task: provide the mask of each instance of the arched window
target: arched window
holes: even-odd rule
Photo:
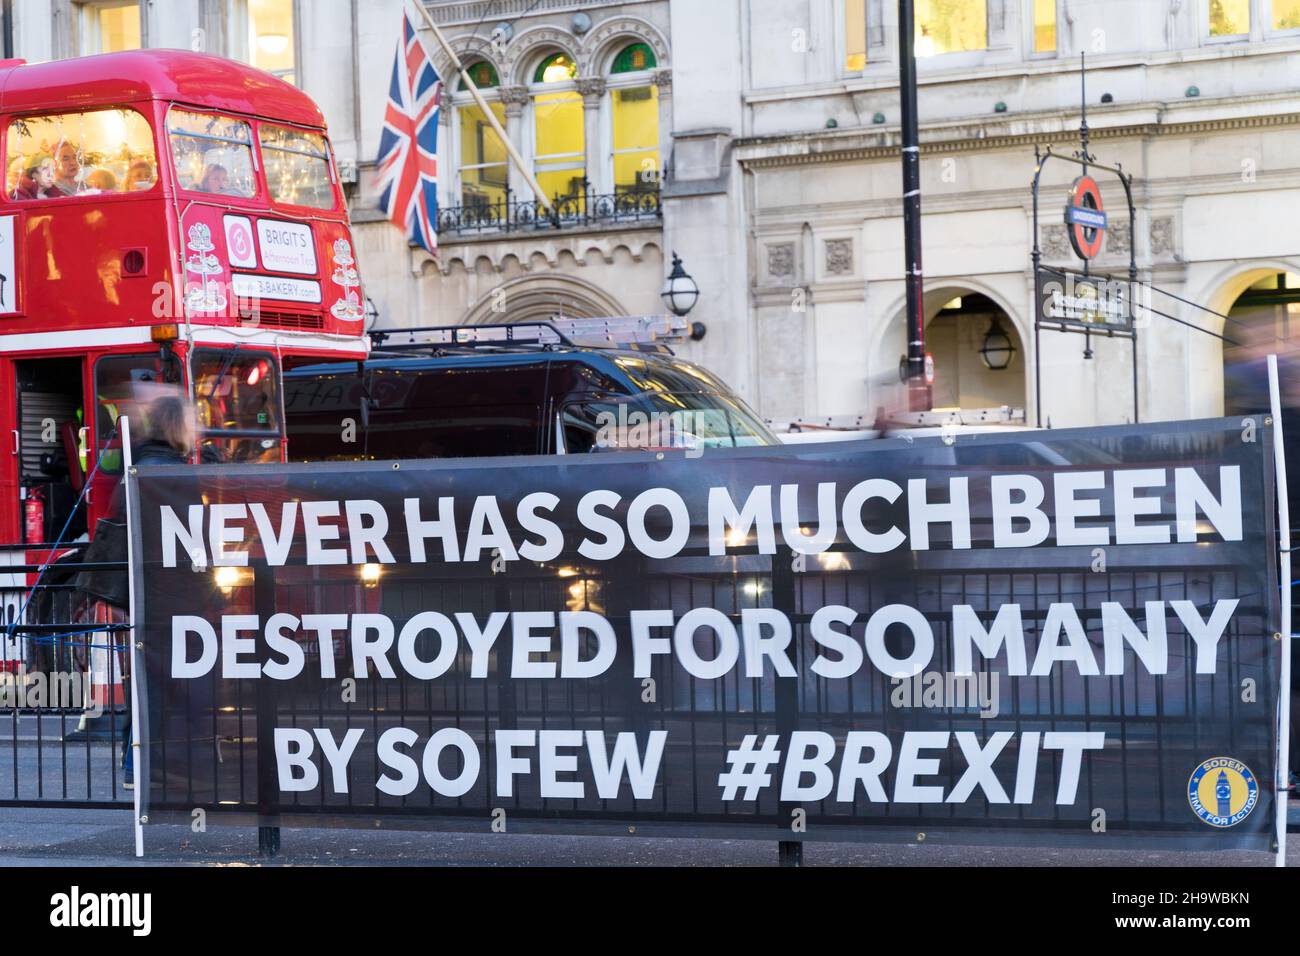
[[[572,59],[563,53],[556,53],[543,60],[536,69],[533,80],[535,84],[545,84],[569,81],[577,78],[577,68]]]
[[[482,211],[506,200],[506,187],[510,179],[510,169],[507,164],[506,149],[481,108],[474,100],[462,78],[454,97],[456,136],[458,143],[455,148],[456,168],[460,181],[460,203],[467,208]],[[497,68],[484,59],[467,66],[465,70],[478,88],[502,128],[506,127],[506,109],[493,91],[498,85]]]
[[[508,161],[505,148],[498,135],[491,127],[482,109],[472,100],[467,92],[458,92],[456,114],[457,130],[459,138],[458,169],[462,204],[471,209],[482,209],[504,201],[508,182]],[[489,92],[499,85],[498,73],[490,62],[480,61],[467,66],[469,76],[488,101],[488,105],[503,130],[506,122],[504,105]],[[458,84],[461,91],[467,90],[463,80]]]
[[[613,62],[611,73],[618,74],[642,71],[652,69],[658,64],[653,51],[649,45],[644,43],[636,43],[627,47],[616,56]]]
[[[583,98],[573,85],[577,77],[577,67],[572,58],[564,53],[555,53],[545,58],[538,66],[533,77],[534,147],[533,152],[536,177],[547,195],[576,200],[584,196],[586,187],[585,141]]]
[[[499,78],[497,70],[490,62],[482,60],[466,66],[466,71],[476,87],[481,91],[497,87],[499,83]],[[458,90],[468,90],[467,86],[462,78],[459,83]]]
[[[658,89],[650,72],[658,65],[652,47],[644,43],[635,43],[626,47],[615,56],[611,66],[609,84],[612,112],[612,146],[614,191],[619,194],[636,194],[658,191],[660,174]]]

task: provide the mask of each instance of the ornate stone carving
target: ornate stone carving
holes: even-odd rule
[[[594,78],[580,78],[575,81],[576,89],[583,97],[585,107],[597,107],[607,88],[607,83],[604,78],[596,77]]]
[[[659,88],[661,94],[670,93],[672,88],[672,71],[669,69],[662,69],[654,72],[653,77],[654,84]]]
[[[498,92],[502,102],[508,106],[512,105],[523,106],[529,102],[530,96],[527,86],[502,86],[498,87]]]
[[[791,278],[794,273],[794,243],[777,243],[767,245],[768,274],[776,279]]]
[[[1059,259],[1072,253],[1065,224],[1058,223],[1046,225],[1041,228],[1040,241],[1040,248],[1043,255],[1049,259]]]
[[[1117,255],[1128,255],[1131,249],[1131,225],[1128,220],[1111,222],[1108,229],[1104,247],[1108,254]]]
[[[826,257],[825,264],[827,275],[852,275],[854,271],[853,252],[853,239],[830,239],[825,241],[825,251]]]
[[[669,52],[667,46],[658,30],[648,22],[639,18],[624,16],[618,16],[602,21],[583,41],[583,52],[588,56],[595,56],[610,40],[619,35],[625,35],[629,42],[644,42],[650,45],[659,64],[667,63]]]
[[[1174,221],[1172,217],[1161,217],[1151,221],[1150,239],[1152,256],[1174,256],[1175,250]]]
[[[524,108],[530,100],[530,95],[526,86],[499,86],[498,92],[507,117],[517,117],[521,115]]]
[[[514,38],[507,49],[506,65],[512,76],[518,81],[527,81],[527,77],[514,75],[521,61],[527,59],[530,52],[540,47],[552,47],[570,51],[577,47],[576,37],[569,32],[547,27],[541,27],[525,31]],[[580,71],[583,64],[579,63]]]

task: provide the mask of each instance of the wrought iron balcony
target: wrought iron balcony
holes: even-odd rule
[[[599,194],[583,188],[574,195],[553,197],[551,212],[535,199],[517,200],[508,188],[503,198],[493,202],[485,195],[479,200],[440,209],[438,215],[439,234],[470,234],[500,232],[539,232],[548,230],[580,228],[596,225],[649,222],[662,220],[661,194],[657,185],[651,189]]]

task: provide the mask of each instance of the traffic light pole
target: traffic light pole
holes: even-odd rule
[[[930,391],[925,376],[924,322],[922,289],[923,281],[921,241],[921,207],[916,65],[914,50],[914,19],[913,0],[899,0],[899,44],[903,187],[903,218],[904,222],[907,335],[908,342],[906,375],[909,411],[922,411],[931,408]]]

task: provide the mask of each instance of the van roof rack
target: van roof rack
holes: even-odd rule
[[[377,351],[431,351],[436,354],[543,351],[569,347],[612,348],[673,353],[666,342],[683,339],[688,335],[689,327],[685,320],[674,316],[629,316],[578,318],[556,316],[548,320],[464,326],[437,326],[374,330],[370,333],[373,349]]]

